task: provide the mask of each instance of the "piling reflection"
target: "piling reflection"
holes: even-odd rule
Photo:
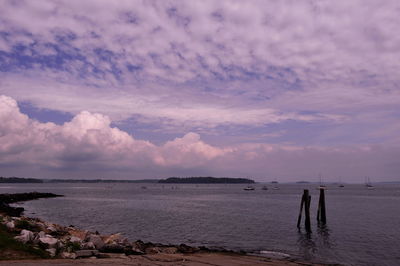
[[[332,245],[330,239],[330,231],[327,225],[325,224],[319,224],[318,227],[317,231],[321,245],[326,248],[330,248]]]
[[[312,237],[312,233],[304,233],[299,230],[298,233],[298,238],[297,243],[299,246],[299,253],[302,254],[303,258],[307,260],[310,260],[314,258],[316,256],[314,255],[317,251],[317,248],[315,243]]]
[[[331,231],[327,225],[319,224],[315,234],[300,231],[302,230],[298,230],[298,238],[297,242],[299,249],[299,254],[306,260],[313,260],[313,259],[321,256],[321,254],[329,255],[332,251],[332,247],[336,246],[332,243],[331,237]]]

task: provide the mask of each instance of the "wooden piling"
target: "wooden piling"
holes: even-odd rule
[[[299,216],[298,214],[297,228],[301,229],[300,228],[301,218],[304,204],[305,202],[305,198],[303,193],[300,206]]]
[[[311,195],[310,197],[309,192],[307,189],[306,190],[305,188],[301,201],[300,210],[298,218],[297,227],[300,228],[301,219],[303,207],[304,205],[305,213],[305,228],[307,232],[311,232],[310,212]]]
[[[311,226],[310,211],[311,197],[308,190],[305,190],[304,192],[306,201],[305,204],[305,228],[307,232],[311,232]]]
[[[320,194],[318,207],[317,216],[317,221],[322,224],[326,224],[326,215],[325,200],[325,196],[324,189],[320,189]]]

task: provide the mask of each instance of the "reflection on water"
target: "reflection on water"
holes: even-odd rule
[[[312,233],[308,233],[306,232],[304,233],[299,230],[298,233],[298,238],[297,242],[299,246],[299,252],[302,256],[303,258],[307,260],[311,260],[315,258],[315,254],[317,250],[316,245],[313,239],[312,238]]]
[[[332,251],[332,247],[335,246],[330,239],[330,235],[331,233],[329,227],[326,225],[318,224],[316,233],[309,233],[298,230],[298,237],[297,242],[299,249],[299,253],[304,259],[312,261],[319,257],[324,256],[328,256]]]
[[[361,185],[348,185],[344,188],[333,187],[326,191],[327,226],[318,225],[316,219],[317,201],[312,201],[310,209],[312,233],[297,232],[295,223],[297,220],[299,199],[304,189],[308,189],[313,197],[317,197],[319,191],[310,184],[288,185],[282,184],[279,190],[262,190],[263,184],[255,184],[256,191],[244,191],[242,185],[182,185],[176,186],[153,184],[146,184],[147,189],[142,189],[143,184],[118,184],[36,184],[0,185],[0,193],[11,193],[37,191],[64,194],[63,198],[45,199],[25,202],[26,214],[64,225],[72,225],[93,231],[97,230],[104,234],[120,232],[133,241],[139,239],[147,241],[176,244],[184,243],[198,246],[223,247],[235,250],[281,252],[317,262],[340,263],[347,265],[399,265],[400,227],[400,218],[398,211],[400,204],[399,185],[376,186],[375,190],[367,190]]]

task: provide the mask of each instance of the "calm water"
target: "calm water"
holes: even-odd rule
[[[66,196],[62,198],[44,199],[24,203],[26,215],[39,217],[49,221],[65,225],[74,225],[81,228],[106,233],[120,232],[133,241],[139,239],[147,241],[176,244],[183,243],[213,247],[223,247],[237,250],[254,251],[266,250],[283,252],[306,260],[351,265],[400,265],[400,185],[377,185],[374,190],[367,190],[363,185],[347,185],[343,188],[328,186],[326,196],[328,227],[320,230],[315,221],[319,191],[315,189],[316,185],[280,185],[280,190],[261,190],[262,184],[257,185],[255,191],[243,191],[243,185],[179,185],[174,189],[172,185],[146,184],[147,189],[142,189],[142,184],[1,184],[0,193],[11,193],[33,191],[60,193]],[[311,209],[313,233],[308,236],[303,232],[298,232],[296,225],[301,196],[303,188],[309,188],[312,196]]]

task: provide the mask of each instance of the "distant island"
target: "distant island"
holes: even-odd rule
[[[217,177],[169,177],[171,178],[164,179],[157,181],[160,183],[170,183],[191,184],[244,184],[255,183],[255,181],[250,179],[243,178],[239,178]]]
[[[121,180],[101,179],[43,179],[43,182],[48,183],[156,183],[160,180],[158,179],[150,179],[130,180]]]
[[[13,177],[0,177],[0,183],[156,183],[160,180],[158,179],[150,179],[130,180],[122,180],[100,179],[39,179],[35,178]]]
[[[32,178],[28,178],[12,177],[0,177],[0,183],[43,183],[43,180],[39,179]]]
[[[98,179],[38,179],[34,178],[12,177],[0,177],[0,183],[165,183],[198,184],[246,184],[255,183],[255,181],[250,179],[242,178],[216,177],[170,177],[166,179],[151,179],[129,180]]]

